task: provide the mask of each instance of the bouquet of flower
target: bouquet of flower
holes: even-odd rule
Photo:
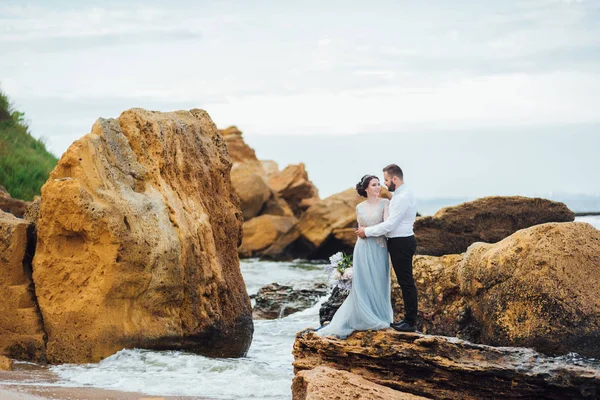
[[[329,282],[333,287],[337,286],[342,291],[346,293],[350,291],[352,284],[353,265],[352,260],[352,255],[347,255],[341,251],[329,257],[330,263],[325,269],[329,276]]]

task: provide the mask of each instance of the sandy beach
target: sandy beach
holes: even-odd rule
[[[56,400],[210,400],[206,397],[166,396],[149,396],[138,393],[133,393],[92,388],[72,388],[11,385],[5,385],[0,382],[0,400],[47,400],[51,399]]]
[[[211,400],[207,397],[187,396],[151,396],[140,393],[101,389],[89,387],[65,387],[59,386],[56,376],[44,366],[31,363],[16,363],[14,371],[0,371],[0,400],[46,400],[50,399],[57,400]]]

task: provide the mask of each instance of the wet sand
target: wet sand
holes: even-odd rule
[[[13,371],[0,371],[0,400],[119,400],[211,400],[210,398],[193,396],[154,396],[131,392],[125,392],[114,390],[107,390],[89,387],[64,387],[60,385],[56,376],[45,366],[29,363],[22,363],[16,362]]]
[[[6,385],[0,382],[0,399],[5,400],[103,400],[211,400],[205,397],[181,396],[150,396],[137,393],[124,392],[91,388],[73,388],[37,386]]]

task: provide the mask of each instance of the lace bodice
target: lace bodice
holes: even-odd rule
[[[384,221],[387,216],[389,204],[389,200],[383,199],[377,204],[373,205],[365,201],[359,204],[356,209],[357,213],[357,221],[361,227],[368,227],[376,225]],[[387,242],[384,236],[380,237],[374,238],[380,246],[385,247]]]
[[[372,205],[365,201],[359,204],[356,209],[357,213],[357,218],[358,222],[361,227],[367,227],[375,225],[383,222],[385,217],[387,213],[387,208],[390,201],[386,199],[382,199],[378,204]]]

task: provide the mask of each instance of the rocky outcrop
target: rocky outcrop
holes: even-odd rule
[[[233,162],[231,178],[233,188],[239,196],[242,213],[245,222],[244,227],[245,234],[242,245],[239,249],[239,257],[253,257],[259,255],[270,246],[283,234],[287,233],[291,227],[289,223],[296,220],[306,209],[319,200],[318,193],[315,187],[309,179],[303,164],[289,166],[281,172],[275,161],[266,161],[258,160],[254,150],[244,142],[241,131],[234,126],[221,131],[223,135]],[[261,233],[259,228],[263,223],[266,233]],[[287,218],[270,218],[270,216],[283,217]],[[257,221],[253,220],[258,217]]]
[[[118,119],[98,119],[90,133],[72,144],[64,154],[43,188],[38,223],[38,245],[34,260],[34,278],[38,300],[48,338],[47,357],[50,363],[75,362],[96,362],[122,348],[177,349],[213,356],[233,357],[245,354],[251,342],[253,328],[250,303],[240,271],[237,248],[241,241],[242,218],[237,197],[232,190],[229,175],[232,164],[224,140],[206,112],[198,109],[165,113],[133,109],[121,114]]]
[[[546,357],[532,350],[523,348],[499,348],[475,344],[451,338],[416,334],[404,334],[388,329],[379,331],[354,332],[347,340],[319,337],[312,332],[305,332],[297,335],[293,350],[295,373],[324,366],[354,373],[371,382],[396,390],[438,399],[474,399],[522,398],[535,399],[596,398],[600,395],[600,370],[589,367],[570,365],[553,358]]]
[[[493,345],[531,347],[542,353],[554,355],[575,352],[589,357],[600,358],[600,299],[597,289],[600,285],[600,232],[584,222],[542,224],[519,231],[496,244],[474,243],[463,255],[449,255],[441,257],[416,256],[412,265],[419,294],[420,315],[418,328],[426,333],[460,337],[475,342]],[[395,285],[391,291],[397,317],[402,316],[402,299],[399,287]]]
[[[45,335],[39,310],[36,301],[32,278],[32,268],[31,261],[35,247],[35,243],[32,237],[32,225],[22,219],[17,218],[11,214],[0,211],[0,300],[0,353],[12,358],[40,362],[45,361]]]
[[[10,359],[1,355],[0,356],[0,371],[12,371],[13,367],[13,361]]]
[[[18,217],[22,217],[26,209],[29,202],[17,199],[12,198],[11,196],[4,187],[0,185],[0,210],[5,212],[10,213]]]
[[[310,370],[304,370],[297,373],[292,384],[292,400],[322,400],[337,399],[342,400],[359,399],[382,400],[392,399],[399,400],[421,400],[426,398],[394,390],[371,382],[363,378],[359,375],[348,372],[327,367],[317,367]]]
[[[327,293],[327,288],[325,284],[315,284],[313,288],[296,288],[289,286],[272,283],[261,288],[254,298],[256,302],[253,311],[253,315],[254,319],[271,319],[282,318],[289,315],[309,308],[316,304],[320,298]]]
[[[479,342],[490,344],[531,347],[546,354],[563,354],[575,352],[588,357],[600,358],[600,298],[598,290],[600,286],[600,232],[588,223],[549,223],[522,230],[494,245],[479,243],[471,246],[465,254],[457,273],[461,292],[468,302],[473,317],[481,327],[480,336],[475,338]]]
[[[298,220],[294,217],[290,217],[270,215],[261,215],[243,224],[243,231],[244,239],[238,251],[241,257],[254,257],[259,255],[293,227]]]
[[[417,218],[414,228],[418,243],[417,254],[441,256],[447,254],[458,254],[463,252],[472,244],[476,242],[494,243],[499,241],[519,230],[536,225],[551,222],[574,222],[574,214],[562,203],[539,198],[514,197],[486,197],[452,207],[443,208],[433,216]]]
[[[295,226],[262,254],[265,258],[280,259],[306,258],[311,259],[325,259],[338,251],[343,251],[347,253],[352,253],[356,239],[354,232],[357,225],[356,218],[356,206],[365,199],[357,194],[356,189],[349,189],[343,192],[330,196],[314,205],[303,214]],[[389,192],[382,190],[381,197],[390,198]]]
[[[300,216],[311,206],[315,204],[320,200],[317,189],[309,179],[303,163],[296,165],[290,165],[280,172],[274,173],[269,176],[269,185],[279,197],[283,198],[289,205],[296,217]]]

